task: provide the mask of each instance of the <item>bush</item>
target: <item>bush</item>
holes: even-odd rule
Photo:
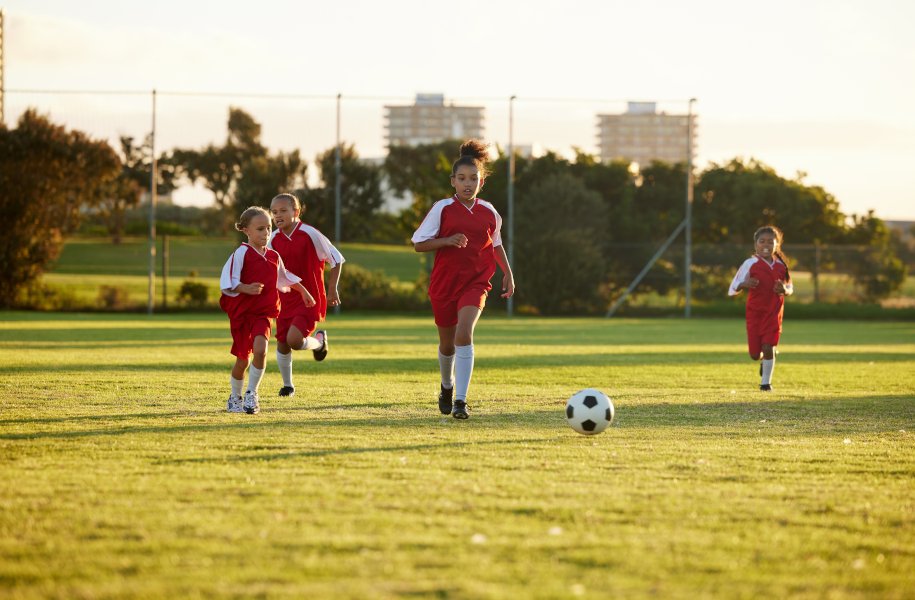
[[[102,285],[100,287],[97,302],[102,309],[109,310],[123,310],[129,307],[129,293],[126,287]]]
[[[180,287],[178,292],[177,299],[179,303],[192,308],[201,308],[207,305],[208,291],[206,284],[190,279],[184,281]]]
[[[18,290],[17,298],[13,308],[43,311],[69,311],[83,309],[73,291],[67,288],[47,285],[37,281],[34,281]]]
[[[387,277],[380,271],[372,272],[354,265],[349,265],[344,269],[339,286],[340,295],[343,303],[347,308],[366,309],[399,310],[410,311],[426,308],[428,304],[423,286],[417,283],[411,287],[402,287]]]

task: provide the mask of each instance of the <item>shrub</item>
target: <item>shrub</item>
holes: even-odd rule
[[[129,292],[125,287],[119,286],[114,286],[100,285],[97,302],[100,307],[106,310],[125,310],[129,305]]]
[[[43,311],[67,311],[83,309],[73,291],[67,288],[47,285],[37,281],[33,281],[22,287],[18,292],[14,308]]]
[[[184,281],[180,287],[178,292],[177,299],[179,303],[192,308],[201,308],[206,305],[208,297],[208,290],[206,285],[192,279]]]
[[[417,284],[411,287],[401,286],[387,277],[380,271],[372,272],[359,266],[352,265],[345,268],[339,285],[340,295],[343,303],[347,308],[366,309],[401,310],[409,311],[421,309],[427,307],[427,300],[422,286]]]

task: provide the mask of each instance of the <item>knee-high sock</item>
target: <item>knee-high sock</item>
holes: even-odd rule
[[[438,354],[442,386],[449,389],[454,387],[454,373],[455,355],[443,355],[440,350]]]
[[[774,357],[771,359],[762,359],[762,373],[761,384],[764,385],[771,384],[771,380],[774,369],[775,363],[775,359]]]
[[[247,391],[254,393],[256,393],[261,380],[264,373],[265,369],[258,369],[252,364],[249,369],[249,379],[248,384]]]
[[[455,400],[466,400],[472,374],[474,361],[474,353],[473,344],[465,346],[456,346],[455,359]]]
[[[236,379],[230,375],[231,394],[239,396],[243,395],[242,394],[242,390],[244,383],[243,379]]]
[[[294,387],[292,380],[292,351],[287,354],[283,354],[277,349],[276,357],[278,368],[282,377],[284,386]]]
[[[317,338],[312,336],[308,336],[303,339],[303,343],[301,347],[296,350],[316,350],[322,348],[323,342]]]

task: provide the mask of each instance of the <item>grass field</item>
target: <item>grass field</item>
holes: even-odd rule
[[[4,400],[0,426],[0,504],[0,596],[73,598],[160,597],[423,598],[712,597],[913,598],[915,578],[915,323],[787,322],[771,395],[758,392],[756,366],[746,358],[741,320],[501,319],[486,315],[478,326],[470,421],[460,422],[437,415],[436,335],[430,319],[343,314],[330,321],[331,354],[323,364],[297,354],[295,398],[274,397],[281,383],[270,351],[259,416],[225,414],[230,358],[226,322],[221,315],[158,316],[3,313],[0,317],[0,387]],[[594,386],[613,396],[618,420],[599,437],[578,436],[564,423],[563,402],[574,390]]]

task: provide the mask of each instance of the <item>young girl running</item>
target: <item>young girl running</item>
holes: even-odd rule
[[[785,296],[793,294],[793,286],[784,255],[780,251],[784,234],[777,227],[769,225],[760,228],[754,233],[755,255],[744,262],[733,279],[728,292],[729,296],[735,296],[742,290],[748,290],[746,306],[746,322],[749,353],[752,360],[758,361],[762,356],[760,391],[772,391],[771,382],[782,325]]]
[[[279,396],[292,396],[295,392],[292,377],[292,350],[312,350],[315,360],[322,361],[327,355],[329,347],[327,332],[323,330],[315,331],[317,324],[325,319],[327,307],[340,305],[338,286],[344,259],[340,253],[320,231],[300,221],[302,207],[294,194],[284,193],[274,197],[271,203],[271,212],[277,227],[271,236],[268,246],[279,254],[286,266],[302,278],[302,283],[315,300],[313,304],[303,303],[298,295],[290,292],[281,294],[281,311],[277,321],[277,363],[283,379],[283,386],[279,391]],[[329,263],[331,268],[328,274],[328,287],[325,292],[324,272],[325,263]]]
[[[456,192],[452,197],[436,202],[411,238],[417,252],[436,251],[430,280],[429,295],[439,336],[439,362],[441,377],[439,408],[442,414],[450,414],[457,419],[468,419],[466,400],[474,363],[473,332],[486,300],[497,263],[503,273],[501,297],[507,298],[513,295],[515,288],[512,271],[502,244],[500,232],[502,219],[492,204],[476,197],[486,177],[487,146],[478,140],[470,140],[461,145],[459,158],[454,162],[450,181]]]
[[[237,358],[231,374],[231,391],[227,404],[227,412],[256,414],[259,410],[258,387],[264,372],[266,351],[271,328],[270,319],[277,317],[280,309],[279,290],[295,288],[306,305],[314,305],[315,301],[296,275],[286,271],[282,260],[276,252],[266,247],[271,230],[269,213],[261,207],[250,207],[241,214],[236,229],[246,234],[248,239],[229,258],[222,271],[220,282],[221,291],[220,306],[228,314],[233,341],[231,352]],[[249,383],[242,402],[241,396],[244,374],[253,351],[253,359],[249,372]]]

